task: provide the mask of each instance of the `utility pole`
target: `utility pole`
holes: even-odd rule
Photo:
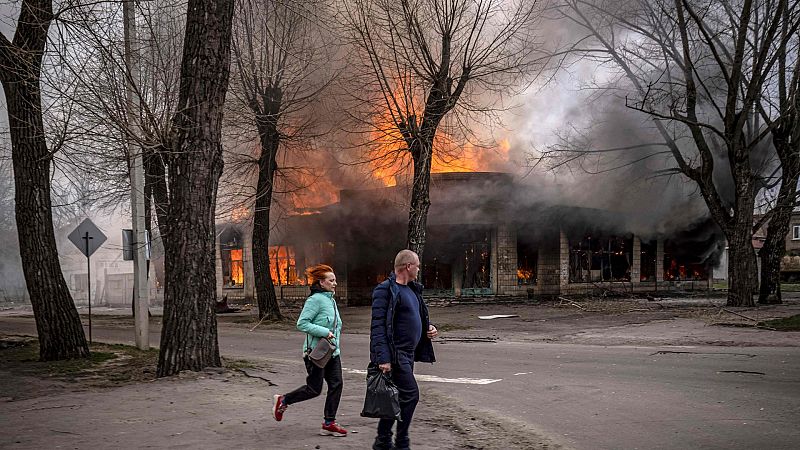
[[[130,160],[131,201],[134,259],[134,293],[135,329],[135,341],[138,348],[142,350],[149,350],[149,312],[146,247],[146,239],[144,189],[144,173],[141,146],[131,136],[137,137],[141,135],[138,124],[139,102],[134,83],[138,82],[138,58],[135,47],[136,38],[135,7],[134,1],[124,1],[123,6],[126,76],[126,98],[127,130],[125,134]]]

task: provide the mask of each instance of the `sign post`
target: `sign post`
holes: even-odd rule
[[[87,257],[87,294],[89,309],[89,342],[92,343],[92,326],[91,303],[91,271],[90,256],[105,242],[107,238],[91,220],[87,218],[68,235],[68,239]]]

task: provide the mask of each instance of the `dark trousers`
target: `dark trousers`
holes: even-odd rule
[[[399,392],[399,397],[401,412],[401,421],[397,422],[395,442],[396,449],[403,449],[408,448],[410,444],[409,435],[409,429],[415,409],[419,400],[419,390],[413,372],[414,363],[413,358],[413,354],[407,356],[401,353],[398,355],[399,361],[392,364],[391,377]],[[391,441],[392,431],[392,427],[396,421],[393,419],[380,419],[378,426],[378,441],[388,445]]]
[[[324,419],[328,421],[334,421],[340,401],[343,386],[341,361],[339,356],[334,356],[329,361],[324,368],[320,368],[313,364],[308,357],[304,358],[306,369],[308,374],[306,380],[306,385],[300,387],[289,393],[285,394],[284,401],[288,405],[304,401],[319,396],[322,390],[323,382],[323,378],[326,382],[328,387],[325,404],[324,413]]]

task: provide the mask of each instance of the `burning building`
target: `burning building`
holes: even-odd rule
[[[585,293],[601,289],[634,292],[677,289],[709,289],[711,280],[710,273],[719,239],[719,232],[697,233],[696,227],[670,236],[630,232],[625,214],[594,209],[553,205],[537,201],[509,174],[485,172],[453,173],[433,173],[431,184],[431,199],[422,269],[422,280],[428,297],[530,297]],[[368,304],[373,287],[391,273],[394,254],[406,244],[408,187],[400,185],[373,189],[341,190],[338,202],[318,209],[315,213],[290,216],[271,233],[270,256],[273,280],[279,298],[306,298],[305,267],[318,263],[329,263],[335,268],[339,282],[338,295],[350,304]],[[217,272],[220,296],[249,299],[254,296],[249,230],[246,225],[224,224],[219,227]]]

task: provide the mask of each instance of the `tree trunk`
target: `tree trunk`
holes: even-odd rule
[[[48,1],[23,1],[13,45],[0,35],[0,74],[7,103],[15,185],[15,210],[22,267],[34,314],[40,348],[40,360],[45,361],[89,357],[89,351],[81,321],[61,271],[51,213],[51,154],[46,145],[41,106],[40,77],[42,56],[52,15],[52,4]]]
[[[163,326],[157,372],[158,377],[172,375],[186,369],[197,371],[209,366],[220,366],[216,316],[214,310],[216,300],[215,247],[215,208],[217,188],[223,165],[221,138],[223,106],[228,85],[233,0],[190,0],[188,5],[179,103],[173,122],[175,137],[168,178],[170,201],[168,216],[168,235],[164,236],[166,273]]]
[[[409,212],[407,247],[417,254],[422,264],[426,240],[426,233],[427,217],[430,205],[430,186],[433,150],[433,146],[438,126],[442,119],[452,107],[460,94],[460,87],[456,93],[451,93],[448,87],[447,64],[442,64],[443,69],[428,95],[423,116],[422,122],[417,128],[416,117],[412,115],[408,119],[407,125],[401,130],[413,159],[413,178],[412,193]],[[450,50],[443,50],[443,60]],[[417,279],[421,281],[421,271]]]
[[[768,224],[766,240],[759,254],[761,265],[760,271],[761,277],[758,304],[778,304],[782,303],[780,280],[780,265],[786,249],[786,237],[790,229],[791,215],[794,208],[794,200],[796,195],[798,179],[798,174],[794,173],[782,180],[779,196],[774,210]]]
[[[782,304],[780,281],[780,264],[786,249],[786,237],[790,229],[791,217],[796,201],[798,179],[800,178],[800,155],[797,150],[797,145],[792,143],[792,134],[798,131],[786,125],[793,123],[788,120],[773,131],[773,143],[781,162],[782,178],[778,197],[774,208],[767,224],[767,235],[763,248],[759,251],[761,280],[758,303],[763,304]]]
[[[775,208],[781,208],[781,211],[775,211],[768,225],[766,240],[758,255],[761,262],[760,273],[760,282],[758,304],[782,304],[780,280],[780,264],[785,252],[785,241],[789,228],[789,220],[791,216],[791,207],[787,210],[779,206]]]
[[[270,230],[270,215],[275,173],[277,168],[276,159],[280,140],[275,120],[259,120],[259,132],[261,144],[261,153],[258,166],[259,170],[257,185],[252,241],[253,245],[253,259],[259,315],[261,319],[279,320],[283,319],[275,292],[275,288],[270,272],[269,244]]]
[[[752,242],[753,214],[753,202],[744,197],[748,196],[742,192],[738,194],[736,211],[733,225],[725,230],[729,246],[728,270],[729,284],[727,306],[754,306],[753,297],[757,290],[757,268],[756,257]]]
[[[411,149],[414,170],[411,200],[409,210],[409,214],[407,244],[408,248],[416,253],[422,261],[426,240],[426,231],[427,217],[430,205],[430,189],[432,154],[432,142],[415,139],[412,144]]]

